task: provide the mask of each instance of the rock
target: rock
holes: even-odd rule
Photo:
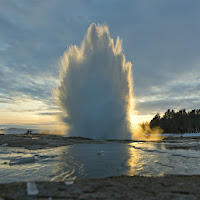
[[[9,164],[10,165],[15,165],[26,164],[35,163],[36,160],[34,156],[32,157],[22,158],[14,160],[11,160]]]
[[[74,182],[74,180],[69,180],[65,182],[65,185],[72,185]]]
[[[37,195],[39,192],[35,183],[33,182],[28,182],[27,185],[27,195]]]
[[[99,151],[98,150],[97,155],[103,156],[104,155],[104,151]]]

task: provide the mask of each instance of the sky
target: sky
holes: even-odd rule
[[[92,22],[108,25],[112,39],[116,40],[118,36],[123,40],[123,51],[127,60],[133,64],[134,90],[137,114],[140,121],[150,120],[157,112],[162,114],[168,109],[180,109],[184,108],[188,110],[200,108],[200,11],[200,1],[196,0],[103,0],[42,0],[22,0],[18,1],[12,0],[0,0],[0,7],[0,119],[0,127],[15,127],[45,129],[57,128],[57,116],[60,111],[54,101],[53,92],[58,83],[60,58],[70,45],[80,45],[88,28]]]

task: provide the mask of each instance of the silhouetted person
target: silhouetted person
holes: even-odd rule
[[[29,130],[27,130],[27,134],[29,134]]]
[[[29,130],[30,135],[31,134],[31,130]]]

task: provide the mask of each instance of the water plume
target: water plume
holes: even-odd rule
[[[88,29],[80,47],[76,46],[70,46],[63,56],[61,60],[60,79],[60,83],[55,92],[57,102],[61,109],[62,113],[60,119],[66,127],[67,136],[78,136],[99,139],[132,139],[135,128],[136,122],[134,118],[134,108],[135,106],[133,94],[133,79],[132,64],[126,60],[122,50],[122,42],[118,37],[115,43],[111,37],[107,25],[97,25],[93,22]]]

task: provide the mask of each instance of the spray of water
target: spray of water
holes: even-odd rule
[[[134,119],[134,108],[135,106],[133,94],[133,81],[132,64],[126,61],[125,57],[122,51],[122,42],[118,37],[115,44],[114,41],[110,36],[108,27],[104,25],[97,25],[94,23],[89,27],[80,47],[74,46],[70,46],[61,59],[60,83],[55,92],[57,102],[61,109],[62,113],[60,119],[66,127],[67,136],[77,136],[88,137],[98,139],[132,139],[134,130],[136,130],[136,126],[137,122]]]

